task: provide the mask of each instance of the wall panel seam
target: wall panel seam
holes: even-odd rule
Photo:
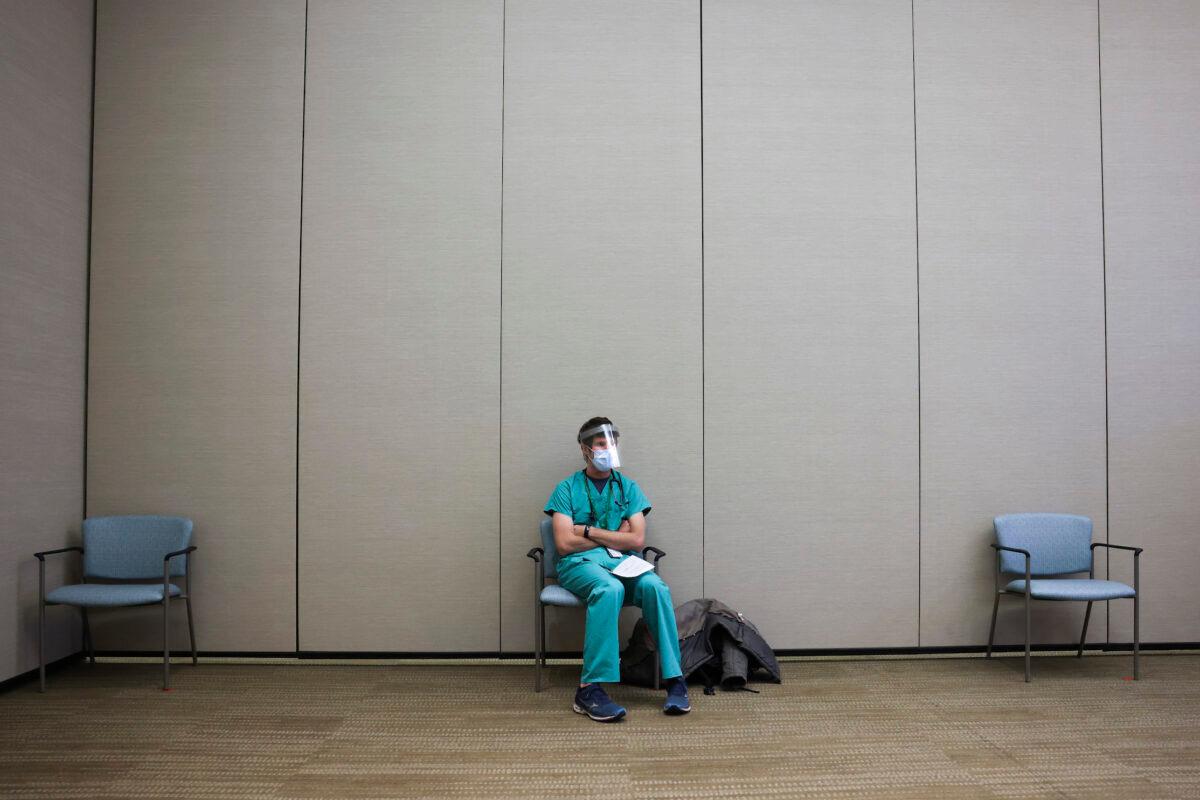
[[[701,596],[705,598],[706,560],[705,531],[706,527],[706,421],[705,417],[706,403],[705,393],[706,385],[705,362],[705,235],[704,225],[705,217],[704,173],[704,98],[703,37],[703,0],[698,0],[699,56],[700,188],[700,283],[701,405],[701,513],[700,517],[701,531]]]
[[[98,35],[98,10],[99,0],[93,0],[92,33],[91,103],[89,123],[90,129],[89,133],[90,139],[88,172],[87,239],[84,294],[84,341],[83,406],[82,489],[81,496],[82,508],[81,517],[87,519],[88,464],[89,375],[90,369],[92,256],[94,175],[96,71]]]
[[[910,19],[912,70],[914,198],[914,228],[916,300],[917,408],[917,454],[918,458],[917,529],[917,646],[921,646],[922,570],[921,565],[922,543],[922,461],[921,366],[920,314],[919,195],[918,166],[917,121],[915,42],[915,0],[910,0]]]
[[[302,328],[301,323],[303,286],[302,281],[304,212],[304,181],[307,81],[307,57],[309,4],[306,0],[305,11],[302,87],[299,206],[297,294],[296,398],[295,429],[295,495],[294,499],[295,531],[294,587],[295,609],[295,648],[298,653],[301,649],[300,640],[300,381]]]
[[[1096,0],[1097,86],[1099,141],[1102,276],[1105,389],[1105,511],[1106,518],[1105,541],[1111,543],[1110,481],[1109,452],[1110,448],[1109,425],[1109,399],[1107,297],[1106,231],[1105,206],[1103,114],[1102,99],[1102,72],[1101,15],[1100,0]],[[1111,614],[1107,613],[1111,607],[1111,603],[1106,600],[1106,641],[1111,644]],[[1111,579],[1110,568],[1111,559],[1105,554],[1105,580]]]
[[[497,470],[497,572],[498,576],[496,613],[497,617],[497,652],[503,652],[503,593],[501,588],[504,580],[503,537],[503,411],[504,313],[503,309],[504,265],[504,168],[505,152],[506,44],[507,0],[502,1],[501,60],[500,182],[499,215],[499,277],[498,292],[499,314],[498,401]]]

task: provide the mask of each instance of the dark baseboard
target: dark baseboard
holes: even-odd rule
[[[473,652],[451,651],[378,651],[364,652],[318,651],[200,651],[199,656],[206,657],[248,658],[368,660],[377,659],[448,660],[457,659],[495,659],[500,661],[532,659],[534,654],[528,651],[481,651]],[[779,657],[833,657],[910,656],[935,655],[939,656],[974,655],[987,651],[984,645],[898,648],[858,648],[780,649],[775,651]],[[1152,642],[1140,644],[1140,649],[1145,652],[1178,650],[1187,651],[1200,651],[1200,642]],[[0,694],[37,680],[39,671],[35,668],[0,682]],[[161,657],[161,651],[132,650],[97,651],[96,655],[106,657]],[[81,651],[47,664],[47,675],[85,660],[86,654]],[[1088,652],[1132,652],[1132,643],[1087,644],[1084,649]],[[1037,652],[1075,650],[1078,645],[1074,643],[1058,644],[1035,644],[1031,649]],[[581,651],[548,651],[545,657],[553,659],[580,659]],[[1023,644],[1006,644],[993,646],[993,652],[1010,653],[1023,651]],[[191,651],[171,651],[172,657],[187,658]]]
[[[777,657],[818,657],[923,656],[972,655],[986,653],[986,645],[965,646],[890,648],[848,648],[778,649],[774,650]],[[1142,652],[1170,650],[1200,650],[1200,642],[1158,642],[1139,644]],[[1132,652],[1132,643],[1093,643],[1085,645],[1084,652]],[[1078,643],[1059,644],[1035,644],[1030,647],[1033,652],[1070,651],[1078,649]],[[500,659],[531,659],[535,655],[529,651],[510,651],[500,654]],[[581,651],[547,651],[546,658],[581,658]],[[1023,644],[1009,645],[993,645],[993,653],[1023,652]],[[412,657],[397,655],[396,657]]]
[[[266,658],[295,659],[298,654],[293,651],[206,651],[200,650],[197,656],[204,657],[252,658]],[[98,657],[137,658],[162,658],[162,650],[98,650],[94,653]],[[169,651],[172,658],[191,658],[191,650],[173,650]]]
[[[35,668],[26,672],[22,673],[0,682],[0,693],[6,692],[38,679],[38,669]],[[83,660],[85,653],[81,652],[69,655],[47,664],[46,669],[48,675],[61,669]]]
[[[336,660],[369,660],[392,659],[434,660],[475,659],[516,660],[534,658],[532,651],[228,651],[199,651],[201,657]],[[920,656],[925,655],[949,656],[958,655],[968,656],[986,652],[985,644],[934,647],[776,649],[776,655],[782,657]],[[1155,642],[1141,644],[1140,649],[1145,652],[1169,650],[1200,650],[1200,642]],[[133,650],[96,651],[98,657],[161,657],[161,651]],[[1092,643],[1084,646],[1086,652],[1132,652],[1132,643]],[[1078,643],[1035,644],[1030,648],[1036,652],[1076,650]],[[548,651],[545,657],[556,659],[578,659],[582,657],[581,651]],[[993,646],[993,653],[1023,652],[1023,644],[1005,644]],[[191,655],[190,651],[171,650],[172,657],[185,658]],[[80,660],[82,653],[68,658]]]
[[[301,659],[418,659],[499,659],[504,657],[502,653],[495,651],[411,651],[407,652],[387,651],[345,652],[333,651],[301,651],[293,655]]]
[[[347,660],[397,659],[496,659],[504,657],[495,651],[464,652],[456,651],[415,651],[409,652],[385,651],[198,651],[199,657],[224,658],[330,659]],[[96,657],[132,657],[161,658],[162,651],[134,650],[96,650]],[[171,658],[190,658],[191,650],[171,650]]]
[[[986,645],[895,648],[844,648],[822,649],[775,649],[776,655],[782,657],[861,656],[944,655],[973,655],[987,652]],[[1166,650],[1200,650],[1200,642],[1157,642],[1139,644],[1141,651]],[[1084,646],[1085,652],[1132,651],[1134,645],[1130,643],[1089,643]],[[1037,652],[1078,650],[1078,642],[1055,644],[1031,644],[1031,651]],[[993,645],[992,652],[1023,652],[1024,644]]]

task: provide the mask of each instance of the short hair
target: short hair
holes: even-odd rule
[[[595,427],[606,424],[612,426],[613,424],[609,418],[601,416],[589,418],[580,428],[577,435],[577,441],[581,444],[586,444],[590,447],[592,441],[598,433],[588,438],[588,442],[584,442],[583,437],[583,433],[588,430]]]

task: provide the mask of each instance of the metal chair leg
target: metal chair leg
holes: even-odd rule
[[[164,592],[163,605],[163,691],[169,690],[170,684],[170,675],[169,671],[170,665],[169,640],[169,592]]]
[[[654,680],[653,687],[656,691],[660,689],[660,681],[662,669],[662,652],[649,629],[649,625],[647,623],[647,631],[651,640],[655,644],[656,660],[654,668]]]
[[[542,638],[541,633],[544,614],[544,609],[535,595],[534,612],[534,626],[533,635],[534,639],[535,685],[535,692],[542,692],[542,653],[541,646]]]
[[[1029,591],[1029,582],[1027,579],[1026,583],[1025,606],[1025,652],[1024,656],[1025,670],[1025,682],[1031,682],[1031,659],[1030,655],[1031,643],[1031,601]]]
[[[96,664],[93,640],[91,635],[88,612],[86,607],[82,606],[80,608],[82,617],[84,642],[88,653],[90,664]]]
[[[541,666],[544,670],[550,660],[550,655],[546,655],[551,651],[546,649],[546,607],[542,605],[541,610]]]
[[[46,607],[43,590],[40,594],[39,601],[39,691],[45,693],[46,689],[45,666],[45,613]]]
[[[1139,598],[1135,595],[1133,599],[1134,609],[1134,641],[1133,645],[1134,665],[1134,680],[1140,680],[1139,650],[1140,646],[1139,617],[1138,602]]]
[[[198,665],[198,660],[192,613],[190,602],[190,594],[185,599],[191,649],[193,661],[193,665]]]
[[[1086,639],[1086,634],[1093,603],[1089,600],[1087,603],[1080,640],[1077,657],[1082,658],[1084,646]]]
[[[985,657],[990,658],[992,653],[993,643],[998,611],[1000,593],[998,591],[995,596],[987,646]]]
[[[1140,680],[1139,650],[1140,646],[1139,619],[1140,581],[1140,551],[1134,552],[1134,595],[1133,599],[1134,607],[1134,680]]]

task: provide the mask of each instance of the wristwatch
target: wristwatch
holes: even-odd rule
[[[585,524],[583,533],[583,537],[590,540],[590,525]]]

